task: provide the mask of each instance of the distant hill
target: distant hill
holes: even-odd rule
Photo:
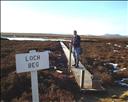
[[[103,37],[112,38],[119,38],[124,37],[128,37],[128,36],[123,36],[119,34],[104,34]]]
[[[1,39],[6,39],[3,37],[32,37],[36,38],[34,37],[39,38],[37,37],[42,38],[59,38],[68,39],[72,39],[70,38],[74,35],[72,34],[59,34],[45,33],[24,33],[10,32],[1,32]],[[88,39],[93,38],[104,38],[108,39],[115,38],[119,39],[122,38],[128,38],[128,36],[123,36],[119,34],[111,34],[97,35],[93,34],[95,35],[91,34],[84,34],[86,35],[81,35],[80,34],[81,38],[85,39],[83,38],[90,38]]]

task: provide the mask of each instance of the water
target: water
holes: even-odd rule
[[[1,36],[1,38],[6,38],[4,39],[12,40],[25,41],[69,41],[71,40],[60,39],[56,39],[42,38],[36,38],[22,37],[7,37]]]
[[[119,80],[114,81],[116,82],[114,83],[120,84],[118,85],[124,86],[128,88],[128,78],[123,78]]]

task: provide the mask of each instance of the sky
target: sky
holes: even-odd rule
[[[128,1],[1,1],[1,32],[11,32],[32,33],[45,33],[66,34],[72,34],[73,30],[77,30],[78,34],[83,35],[90,35],[88,34],[94,35],[115,34],[128,35]]]

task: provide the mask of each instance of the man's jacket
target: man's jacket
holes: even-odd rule
[[[79,35],[75,35],[77,36],[73,37],[72,42],[72,46],[73,44],[74,48],[76,47],[80,47],[80,41],[81,39]]]

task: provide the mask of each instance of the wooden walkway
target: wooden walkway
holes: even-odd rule
[[[60,42],[61,45],[64,52],[66,56],[68,61],[69,67],[71,70],[74,76],[77,83],[82,90],[84,89],[85,90],[104,90],[104,88],[103,88],[98,80],[92,80],[93,75],[83,66],[81,62],[79,62],[79,68],[74,68],[76,67],[72,66],[74,63],[74,58],[72,53],[70,53],[70,51],[67,47],[63,42]]]

